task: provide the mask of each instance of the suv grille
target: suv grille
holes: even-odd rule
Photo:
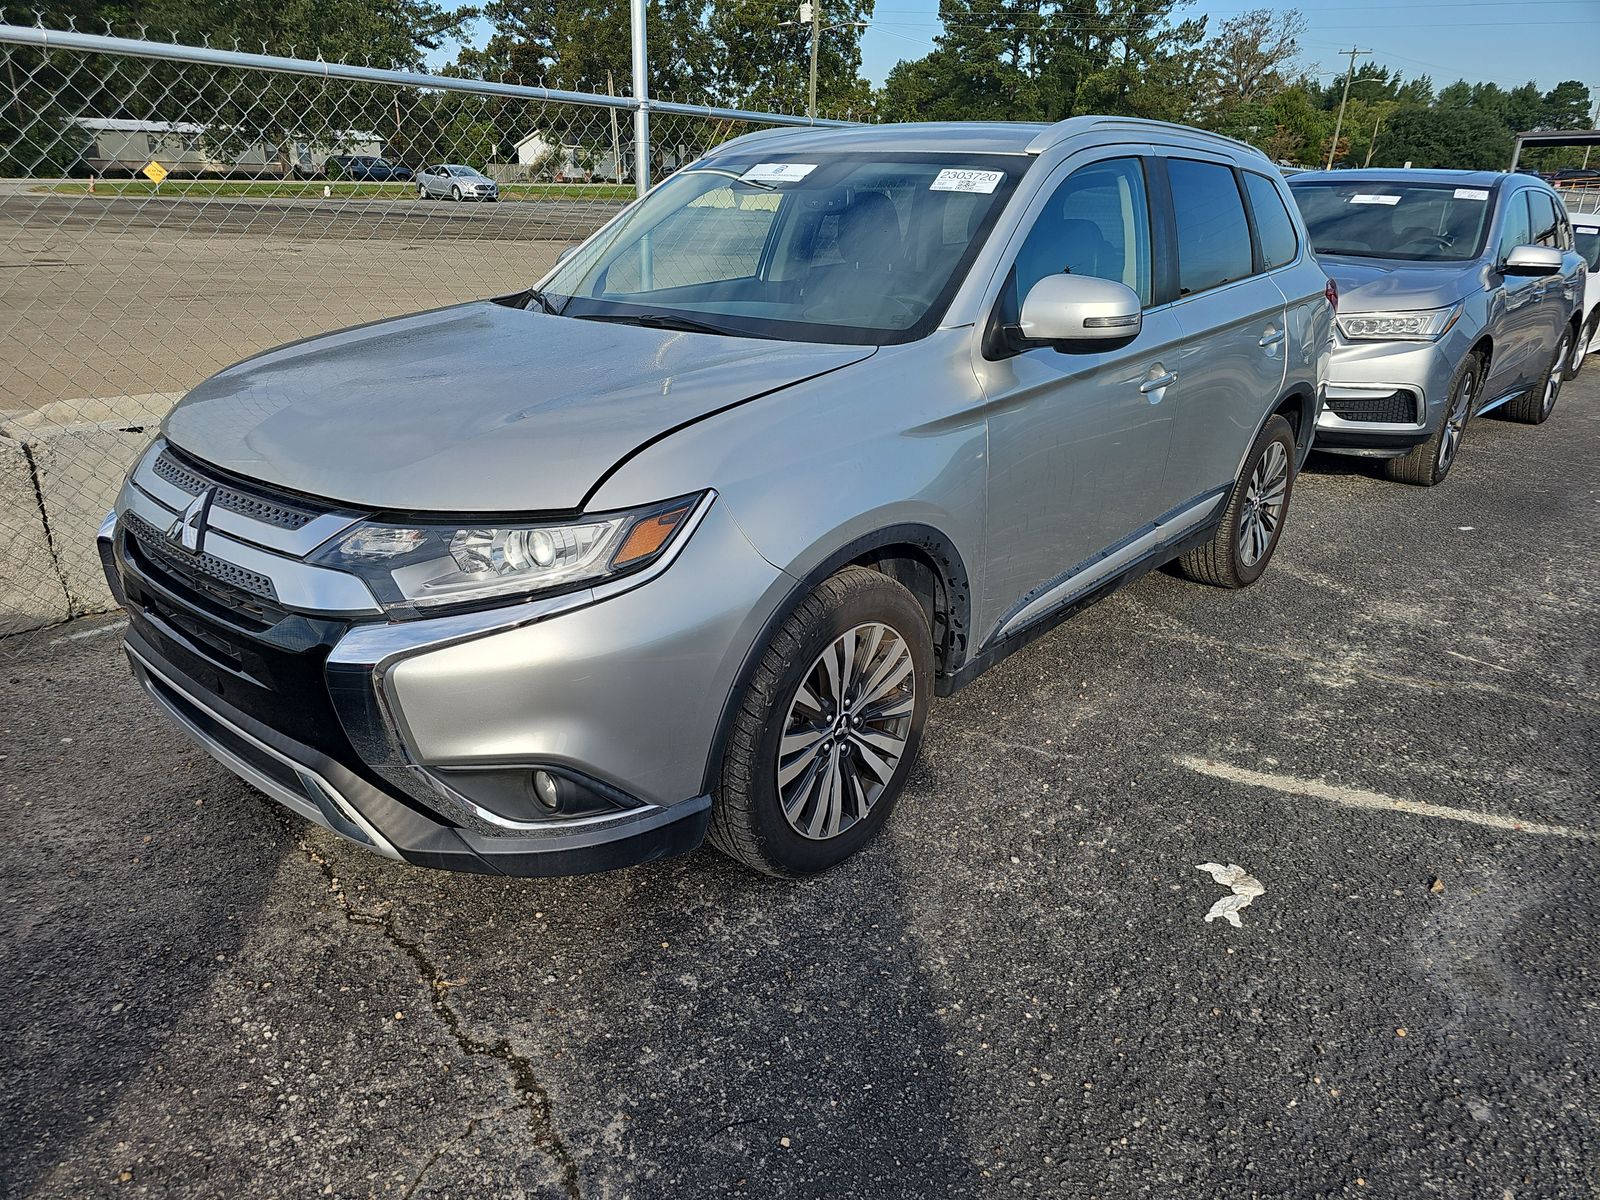
[[[1329,396],[1326,401],[1327,407],[1340,418],[1349,421],[1395,423],[1415,423],[1417,419],[1415,402],[1412,393],[1405,391],[1396,391],[1385,396],[1367,397],[1351,397]]]
[[[236,593],[241,592],[275,602],[277,597],[270,577],[243,568],[209,554],[193,555],[173,547],[164,533],[134,513],[128,512],[121,517],[126,532],[148,564],[185,585],[225,604],[239,604],[247,610],[259,609],[259,605],[241,603]]]
[[[157,477],[194,496],[208,487],[216,487],[212,503],[218,507],[235,512],[260,522],[291,530],[299,529],[320,515],[319,510],[278,497],[269,497],[209,478],[180,460],[170,446],[162,450],[152,468]]]

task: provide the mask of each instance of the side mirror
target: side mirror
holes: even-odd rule
[[[1062,273],[1046,276],[1033,285],[1023,301],[1018,331],[1028,341],[1049,343],[1062,352],[1110,349],[1131,342],[1142,329],[1142,304],[1136,292],[1121,283],[1095,277]]]
[[[577,251],[579,246],[571,245],[564,248],[559,252],[556,261],[557,266],[569,260]]]
[[[1531,245],[1519,245],[1509,252],[1501,269],[1503,274],[1518,276],[1546,276],[1560,273],[1563,265],[1562,252],[1555,248]]]

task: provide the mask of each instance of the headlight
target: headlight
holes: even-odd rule
[[[1401,312],[1342,313],[1336,318],[1344,338],[1354,340],[1408,340],[1431,341],[1440,337],[1453,325],[1460,314],[1461,309],[1459,305],[1446,308]]]
[[[363,521],[314,551],[311,561],[362,576],[387,609],[430,609],[590,585],[641,570],[665,554],[707,493],[625,512],[590,516],[559,523],[502,524]]]

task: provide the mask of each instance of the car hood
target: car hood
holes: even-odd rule
[[[535,511],[576,509],[609,469],[644,443],[726,408],[867,358],[874,348],[715,336],[557,317],[486,301],[388,320],[290,344],[227,368],[198,386],[169,414],[163,430],[173,444],[210,464],[252,479],[354,506],[405,511]],[[685,478],[685,493],[711,481]]]
[[[1322,254],[1318,259],[1325,272],[1338,286],[1340,312],[1414,311],[1450,306],[1485,286],[1486,267],[1480,262],[1432,264],[1395,260],[1379,260],[1348,258]]]

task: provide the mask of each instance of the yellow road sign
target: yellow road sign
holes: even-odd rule
[[[160,184],[169,175],[169,171],[158,162],[152,160],[146,164],[141,173],[155,183]]]

